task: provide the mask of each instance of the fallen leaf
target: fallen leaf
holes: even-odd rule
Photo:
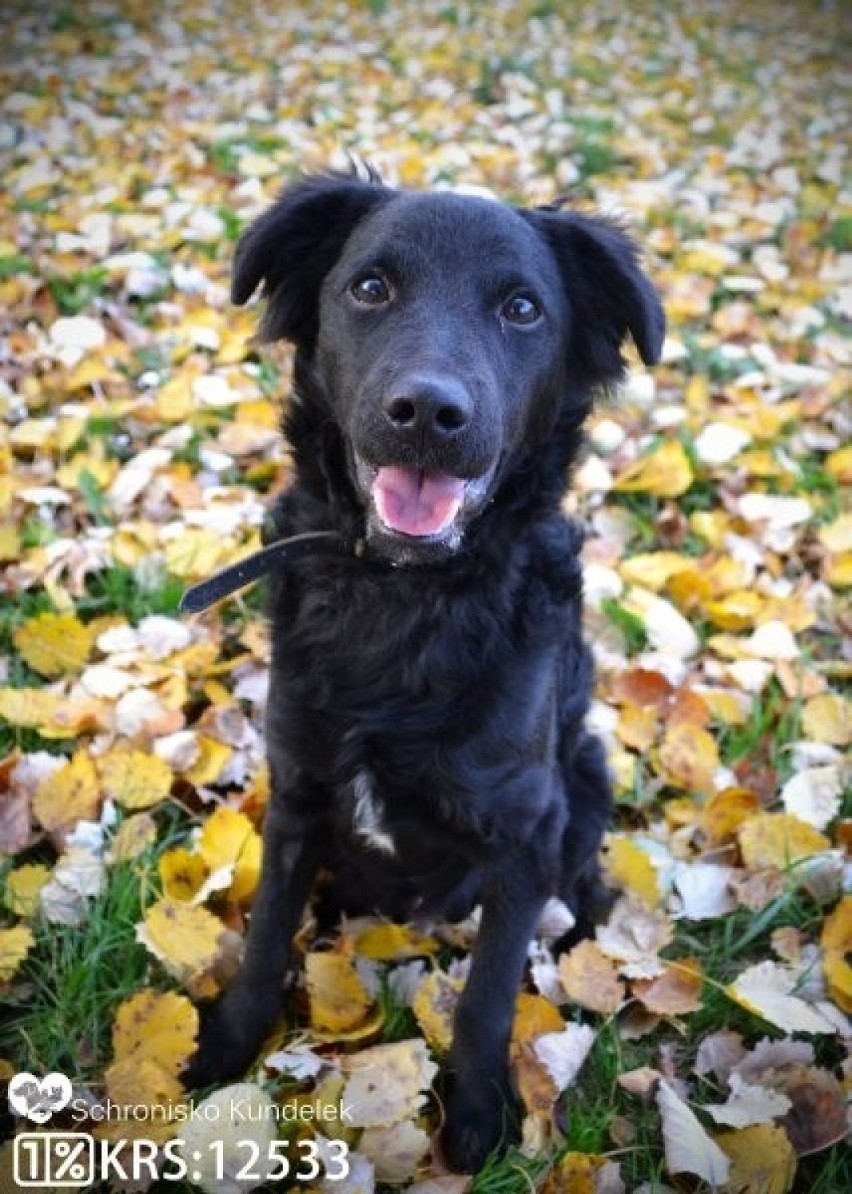
[[[573,1083],[591,1049],[595,1039],[595,1033],[588,1025],[568,1024],[559,1032],[547,1033],[532,1041],[532,1048],[538,1060],[546,1069],[560,1093]]]
[[[604,860],[606,871],[615,886],[631,891],[649,905],[654,906],[660,901],[661,893],[657,871],[647,853],[628,836],[617,834],[610,834],[607,839]]]
[[[715,739],[709,732],[694,724],[684,723],[669,726],[659,751],[659,757],[662,773],[668,782],[689,792],[712,792],[716,770],[721,765]]]
[[[214,873],[224,867],[233,866],[233,876],[229,890],[230,898],[236,902],[249,901],[255,893],[260,875],[262,845],[260,836],[246,815],[225,806],[218,806],[207,820],[197,843],[197,850],[210,872]]]
[[[848,1131],[846,1101],[842,1086],[828,1070],[797,1064],[779,1075],[779,1086],[792,1106],[781,1122],[798,1156],[809,1155],[823,1150],[845,1139]]]
[[[795,994],[798,983],[797,972],[768,960],[752,966],[743,971],[726,990],[739,1005],[760,1016],[777,1027],[787,1032],[830,1033],[835,1032],[835,1027],[821,1011]]]
[[[725,1194],[784,1194],[792,1188],[796,1172],[796,1155],[788,1138],[782,1127],[761,1124],[734,1131],[716,1133],[715,1140],[731,1163],[729,1176],[720,1189]]]
[[[840,747],[847,746],[852,742],[852,701],[836,693],[825,693],[807,701],[802,710],[802,731],[808,738],[821,743],[826,743]]]
[[[738,1128],[745,1128],[756,1124],[769,1123],[785,1115],[792,1106],[790,1099],[775,1090],[745,1083],[739,1075],[735,1073],[730,1077],[730,1095],[724,1104],[706,1104],[704,1109],[718,1123]]]
[[[94,764],[86,751],[78,750],[69,762],[44,780],[39,786],[33,799],[33,811],[40,824],[48,831],[62,837],[80,820],[96,820],[101,804],[101,790]]]
[[[163,894],[173,900],[192,902],[208,876],[208,868],[200,854],[193,853],[181,846],[163,853],[159,859],[158,870],[162,885]]]
[[[171,770],[166,762],[157,756],[140,751],[117,748],[98,758],[97,767],[104,795],[130,811],[149,808],[167,798],[170,793],[173,778]]]
[[[547,1032],[560,1032],[564,1026],[564,1021],[558,1009],[548,1000],[542,996],[522,992],[517,996],[512,1033],[512,1041],[517,1044],[530,1042]]]
[[[43,864],[37,863],[28,863],[15,868],[6,875],[5,879],[3,901],[7,909],[16,915],[26,918],[36,916],[40,906],[40,892],[51,876],[51,869]]]
[[[423,1129],[407,1121],[390,1127],[377,1127],[365,1129],[359,1141],[359,1151],[372,1162],[377,1180],[395,1184],[407,1181],[416,1174],[430,1148],[430,1137]]]
[[[731,1166],[727,1156],[706,1132],[693,1112],[677,1095],[668,1081],[662,1080],[659,1085],[656,1098],[661,1117],[667,1170],[673,1175],[685,1172],[697,1175],[714,1187],[721,1185],[728,1179]]]
[[[72,614],[44,612],[24,622],[14,631],[13,640],[17,651],[33,670],[49,679],[79,671],[87,660],[92,646],[91,632]]]
[[[701,1006],[702,977],[699,963],[692,959],[681,959],[674,963],[667,963],[663,974],[650,980],[635,980],[632,985],[632,992],[651,1013],[664,1016],[680,1016],[700,1010]]]
[[[267,1157],[277,1170],[281,1165],[271,1161],[270,1147],[277,1139],[275,1109],[271,1097],[255,1083],[238,1083],[216,1091],[197,1105],[195,1114],[189,1122],[181,1125],[180,1134],[183,1141],[183,1155],[192,1158],[193,1180],[207,1194],[240,1194],[257,1188],[257,1179],[238,1175],[246,1173],[247,1155],[256,1155],[257,1167],[253,1172],[263,1175],[266,1171]],[[252,1154],[248,1150],[248,1141],[252,1146]]]
[[[559,978],[569,998],[581,1006],[605,1015],[612,1015],[623,1003],[625,995],[625,985],[618,979],[615,966],[594,941],[580,941],[569,953],[560,956],[558,966]]]
[[[464,983],[462,979],[452,977],[440,970],[435,970],[425,976],[419,984],[412,999],[411,1006],[420,1027],[426,1039],[435,1050],[444,1053],[449,1050],[452,1040],[454,1015]]]
[[[839,766],[809,767],[794,775],[783,785],[781,799],[787,813],[820,830],[825,829],[837,815],[840,809],[842,786]]]
[[[355,950],[360,955],[378,961],[385,961],[429,955],[438,950],[438,944],[435,939],[418,932],[414,927],[386,922],[371,927],[362,931],[355,939]]]
[[[222,922],[205,909],[164,897],[148,909],[141,923],[136,926],[136,939],[148,949],[178,981],[190,988],[212,970],[222,949],[225,928]]]
[[[802,859],[830,848],[831,844],[828,838],[795,816],[785,813],[759,813],[745,820],[738,829],[737,837],[744,864],[748,869],[756,871],[767,868],[782,870]]]
[[[364,1021],[371,1006],[372,1001],[354,967],[351,958],[339,953],[311,951],[307,954],[305,960],[305,970],[310,1010],[310,1019],[312,1027],[321,1031],[333,1033],[351,1031]]]
[[[344,1071],[348,1077],[342,1096],[343,1102],[352,1109],[347,1122],[356,1128],[385,1127],[416,1118],[426,1104],[428,1090],[439,1069],[431,1059],[425,1042],[421,1040],[408,1040],[375,1046],[351,1055],[344,1060]]]
[[[647,493],[657,497],[678,497],[688,491],[692,484],[693,474],[689,459],[682,445],[675,439],[664,443],[636,461],[617,478],[614,488],[617,492],[638,493]]]
[[[32,948],[35,942],[34,934],[28,926],[21,926],[0,929],[0,981],[5,982],[9,981],[16,973]]]

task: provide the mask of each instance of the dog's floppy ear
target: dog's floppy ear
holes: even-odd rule
[[[556,210],[531,210],[521,212],[547,240],[557,260],[570,309],[569,371],[584,384],[606,386],[617,382],[623,376],[625,365],[620,348],[629,333],[644,363],[650,365],[659,362],[665,331],[665,315],[657,292],[640,267],[638,246],[618,222],[610,218]]]
[[[262,281],[266,308],[258,335],[263,343],[285,338],[311,351],[317,334],[319,293],[324,277],[335,263],[354,228],[371,210],[391,199],[395,192],[373,179],[364,182],[351,175],[330,173],[302,177],[285,188],[275,203],[248,228],[237,245],[230,296],[235,304],[244,304]]]

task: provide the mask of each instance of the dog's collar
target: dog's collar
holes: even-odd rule
[[[182,613],[198,613],[268,574],[279,564],[295,562],[310,556],[362,555],[364,542],[358,540],[353,547],[336,531],[308,532],[277,540],[187,589],[180,600],[179,609]]]

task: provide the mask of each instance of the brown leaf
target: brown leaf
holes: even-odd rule
[[[587,940],[579,943],[567,954],[561,956],[558,965],[560,979],[570,999],[582,1006],[608,1016],[618,1010],[625,998],[625,985],[618,979],[616,968],[611,960],[603,954],[595,942]]]

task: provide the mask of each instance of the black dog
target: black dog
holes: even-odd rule
[[[458,1010],[449,1062],[444,1147],[451,1165],[475,1171],[502,1136],[509,1093],[508,1049],[515,1002],[531,937],[546,899],[560,895],[576,913],[575,939],[591,930],[602,894],[596,854],[612,803],[602,748],[582,725],[590,697],[592,664],[580,632],[580,533],[559,508],[594,390],[616,383],[625,370],[620,348],[629,333],[646,364],[659,360],[665,320],[656,293],[637,265],[637,248],[614,221],[553,209],[519,210],[468,195],[401,192],[348,176],[325,175],[298,180],[243,236],[237,251],[232,298],[243,304],[262,282],[266,305],[261,336],[295,342],[295,391],[285,428],[295,456],[295,480],[274,508],[277,536],[336,531],[341,549],[304,556],[277,573],[272,584],[273,654],[266,726],[273,792],[265,827],[263,871],[239,977],[206,1018],[189,1081],[200,1085],[238,1075],[251,1063],[280,1011],[292,940],[319,869],[334,875],[327,906],[383,912],[394,918],[463,917],[480,900],[484,909],[472,967]]]

